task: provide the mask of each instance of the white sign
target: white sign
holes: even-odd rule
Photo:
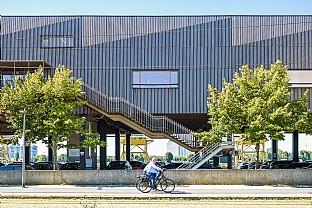
[[[80,155],[80,149],[68,149],[68,156],[71,157],[79,157]]]

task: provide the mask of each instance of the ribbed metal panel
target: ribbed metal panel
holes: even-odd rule
[[[208,83],[220,89],[224,79],[231,81],[235,72],[244,64],[248,64],[252,68],[264,64],[267,68],[278,59],[282,60],[284,64],[288,64],[290,69],[312,69],[311,47],[312,37],[312,16],[181,16],[157,17],[79,16],[73,16],[9,17],[1,16],[1,60],[44,60],[53,66],[64,65],[72,70],[75,77],[82,77],[84,82],[105,94],[109,96],[124,98],[145,110],[151,113],[207,113],[206,99],[208,95],[207,89]],[[178,70],[178,88],[166,89],[144,89],[132,88],[132,70]],[[41,36],[65,36],[74,38],[74,48],[41,49]],[[294,96],[299,93],[297,88]]]

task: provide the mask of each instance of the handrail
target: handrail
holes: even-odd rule
[[[197,164],[208,156],[213,152],[219,148],[222,144],[218,143],[211,146],[207,146],[202,149],[194,155],[188,160],[188,163],[185,163],[179,166],[177,169],[190,169],[194,167]]]
[[[163,132],[167,134],[192,147],[198,147],[197,138],[192,135],[192,131],[171,119],[166,116],[155,116],[143,110],[139,107],[122,98],[118,97],[110,97],[96,90],[90,86],[86,84],[82,86],[84,93],[81,97],[100,108],[109,114],[120,114],[141,125],[153,132]]]

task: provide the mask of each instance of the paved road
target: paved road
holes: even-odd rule
[[[12,197],[56,197],[54,198],[61,197],[65,198],[68,197],[87,197],[94,198],[92,197],[113,198],[123,198],[127,199],[134,198],[192,198],[264,198],[312,198],[312,186],[256,186],[234,185],[195,185],[177,186],[174,192],[170,194],[168,194],[161,192],[152,192],[144,194],[140,192],[133,186],[88,186],[60,185],[39,185],[27,186],[27,188],[21,188],[21,186],[10,186],[0,185],[0,195],[5,198]]]

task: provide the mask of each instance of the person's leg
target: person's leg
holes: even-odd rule
[[[149,173],[149,177],[151,181],[152,189],[156,189],[155,183],[155,179],[156,173]]]
[[[162,173],[161,171],[158,171],[155,178],[155,181],[157,181],[160,177]]]

